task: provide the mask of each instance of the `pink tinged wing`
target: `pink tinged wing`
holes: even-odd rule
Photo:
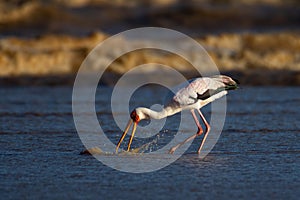
[[[209,88],[208,89],[209,82],[210,80],[206,78],[198,78],[193,81],[185,87],[181,89],[177,92],[173,98],[173,100],[181,105],[187,105],[194,104],[197,99],[198,94],[200,94],[200,95],[207,91]]]

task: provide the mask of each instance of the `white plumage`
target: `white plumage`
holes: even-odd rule
[[[230,90],[237,89],[238,81],[234,80],[228,76],[220,75],[215,76],[198,78],[190,80],[187,84],[180,85],[175,95],[169,96],[167,103],[161,111],[157,112],[147,108],[141,107],[136,108],[131,112],[130,119],[126,128],[117,145],[116,150],[117,154],[119,147],[121,143],[125,137],[132,123],[134,123],[131,136],[128,145],[127,151],[129,151],[131,144],[138,122],[144,119],[161,119],[175,114],[184,110],[190,110],[193,117],[198,128],[198,130],[196,134],[188,138],[184,141],[175,146],[170,149],[169,153],[173,153],[177,148],[199,135],[203,134],[203,130],[194,111],[196,110],[203,121],[206,127],[206,134],[198,150],[199,154],[207,136],[210,130],[210,126],[199,109],[217,99],[227,94],[227,91]]]

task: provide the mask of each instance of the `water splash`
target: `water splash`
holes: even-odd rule
[[[80,152],[80,155],[125,155],[142,154],[148,152],[152,152],[155,146],[156,148],[158,141],[160,137],[160,135],[157,135],[156,138],[149,142],[145,144],[144,144],[140,147],[131,149],[130,151],[124,151],[124,150],[116,154],[115,152],[108,152],[104,151],[99,147],[95,147],[84,150]]]

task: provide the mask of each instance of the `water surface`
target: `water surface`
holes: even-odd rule
[[[228,108],[226,121],[221,137],[211,153],[201,161],[195,153],[201,141],[201,137],[196,139],[187,152],[178,160],[171,165],[158,171],[144,174],[133,174],[116,171],[104,165],[93,157],[79,154],[84,148],[75,130],[72,114],[71,103],[72,87],[6,87],[0,89],[0,147],[0,190],[1,198],[6,199],[35,198],[62,198],[115,199],[119,198],[174,199],[190,198],[195,199],[223,199],[232,198],[251,199],[255,198],[298,199],[300,194],[300,146],[299,142],[300,120],[300,87],[248,87],[231,93],[228,97]],[[109,106],[97,106],[98,117],[105,124],[110,121]],[[112,139],[116,141],[120,134],[116,126],[106,125],[106,130]],[[97,93],[97,103],[108,105],[105,98],[101,98],[102,95]],[[145,96],[154,96],[158,94],[150,90],[142,90]],[[203,110],[206,116],[210,115],[209,107]],[[135,103],[143,103],[143,99],[137,99]],[[169,136],[165,134],[160,141]],[[111,89],[107,88],[108,94]]]

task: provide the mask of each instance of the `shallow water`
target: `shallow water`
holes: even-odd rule
[[[195,153],[201,141],[202,137],[196,139],[186,153],[171,165],[155,172],[140,174],[132,174],[117,171],[106,166],[91,156],[78,154],[85,149],[78,136],[74,127],[71,105],[72,87],[7,87],[0,89],[0,116],[1,121],[0,138],[0,193],[2,199],[39,198],[82,198],[95,199],[139,198],[155,199],[159,198],[180,199],[184,198],[199,199],[220,199],[235,198],[250,199],[257,198],[298,199],[300,194],[300,146],[299,142],[300,122],[300,87],[247,87],[231,93],[227,98],[227,117],[221,137],[211,153],[201,161]],[[109,106],[95,107],[100,120],[113,141],[117,141],[121,133],[114,134],[118,129],[116,125],[110,126]],[[97,92],[97,104],[105,104],[107,99]],[[168,134],[161,134],[158,143],[163,144],[168,141]],[[157,95],[153,90],[143,90],[144,95],[149,97]],[[146,103],[138,99],[129,106],[141,103]],[[204,110],[204,115],[209,116],[209,107]],[[140,143],[137,139],[133,145],[137,147]],[[148,98],[150,106],[154,98]],[[111,91],[107,87],[107,95]]]

